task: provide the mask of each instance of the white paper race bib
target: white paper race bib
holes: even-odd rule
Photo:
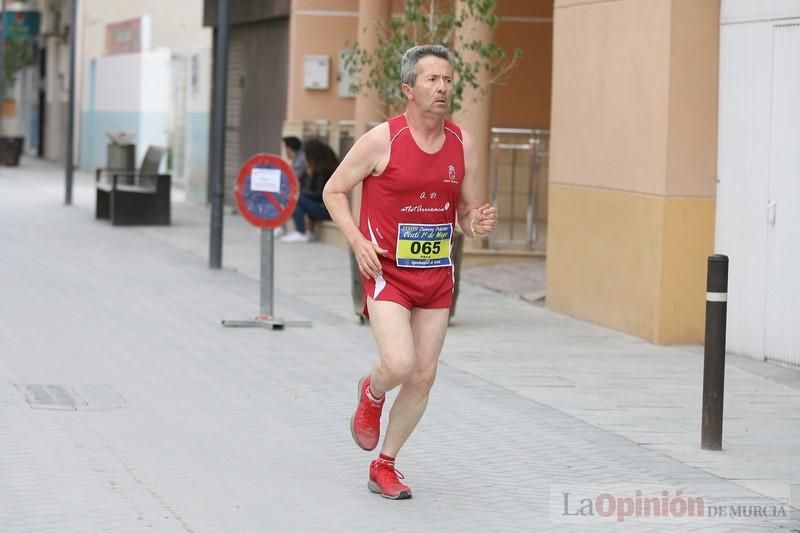
[[[398,267],[422,268],[447,267],[452,265],[450,254],[450,245],[453,229],[452,224],[414,224],[400,223],[398,227],[398,232],[396,254],[396,263]]]

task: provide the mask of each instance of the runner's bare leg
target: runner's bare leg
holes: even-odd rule
[[[371,328],[377,342],[379,353],[379,359],[371,372],[371,388],[374,395],[381,396],[386,392],[403,383],[408,379],[414,369],[416,359],[414,341],[411,324],[411,312],[399,304],[387,301],[375,301],[368,297],[367,302]]]
[[[449,317],[449,309],[428,309],[412,308],[410,322],[416,356],[416,360],[413,370],[401,387],[392,407],[388,426],[382,446],[382,454],[395,457],[420,420],[426,408],[430,391],[435,379],[440,354],[444,343]]]

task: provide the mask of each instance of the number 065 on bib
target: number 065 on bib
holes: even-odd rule
[[[452,265],[450,254],[450,245],[453,229],[452,224],[417,224],[399,223],[398,228],[396,255],[396,263],[398,267],[423,268],[447,267]]]

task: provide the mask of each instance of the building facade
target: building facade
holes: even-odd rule
[[[289,0],[281,0],[266,2],[233,1],[229,2],[229,36],[227,68],[225,142],[225,202],[232,206],[235,202],[233,193],[236,177],[242,164],[252,155],[265,152],[281,153],[281,130],[287,111],[289,56],[289,18],[291,7]],[[214,54],[216,51],[218,31],[217,26],[218,6],[216,0],[205,0],[203,21],[206,26],[213,28]],[[212,130],[218,126],[212,122]]]
[[[800,286],[794,274],[800,267],[800,190],[798,87],[800,76],[800,2],[791,0],[762,3],[733,0],[673,0],[601,2],[562,0],[555,3],[554,71],[547,298],[550,308],[661,343],[703,343],[707,256],[717,252],[730,257],[728,347],[731,352],[800,365],[800,337],[795,326],[800,312]]]
[[[169,167],[178,185],[185,185],[190,192],[193,181],[200,183],[201,192],[196,195],[204,201],[206,181],[211,34],[201,25],[202,5],[200,1],[174,3],[145,0],[134,2],[119,0],[77,0],[76,7],[75,147],[74,162],[89,170],[105,165],[108,133],[128,131],[136,144],[136,163],[140,162],[148,145],[157,144],[170,149]],[[65,160],[70,75],[69,50],[73,1],[69,0],[29,0],[23,4],[10,2],[6,8],[38,12],[40,21],[35,64],[23,70],[11,95],[16,99],[14,127],[26,140],[27,154],[58,162]]]
[[[104,166],[109,135],[120,131],[132,134],[136,149],[136,165],[142,159],[148,146],[159,145],[168,149],[167,167],[173,176],[173,182],[187,189],[188,194],[204,202],[205,195],[209,117],[211,31],[202,27],[202,3],[198,0],[190,2],[161,2],[154,0],[127,2],[120,0],[81,0],[79,74],[82,82],[79,93],[79,162],[81,167],[88,169]]]
[[[800,146],[800,1],[782,1],[770,2],[723,1],[720,24],[719,147],[715,250],[730,256],[727,349],[759,359],[769,359],[800,366],[800,336],[797,325],[800,320]]]
[[[524,159],[523,171],[544,162],[543,189],[533,189],[533,171],[527,195],[540,194],[545,200],[534,218],[545,215],[547,263],[547,306],[557,311],[665,344],[703,342],[707,257],[714,252],[731,256],[730,350],[797,364],[798,336],[793,330],[800,290],[789,274],[800,267],[797,176],[794,123],[796,73],[800,58],[795,36],[800,0],[759,3],[742,0],[552,0],[521,2],[498,1],[501,22],[493,37],[504,49],[522,48],[524,58],[506,82],[454,118],[479,139],[485,192],[493,197],[504,188],[492,180],[504,164],[506,173],[520,165],[497,156],[498,145],[520,146],[520,142],[496,141],[503,132],[523,131],[538,146],[537,130],[549,133],[545,160]],[[281,134],[326,134],[336,148],[352,141],[370,122],[386,118],[368,96],[348,94],[340,53],[354,42],[374,47],[374,28],[403,10],[402,0],[287,0],[268,2],[231,1],[231,45],[228,90],[227,131],[240,131],[226,146],[226,178],[229,194],[238,168],[255,151],[278,151]],[[247,99],[254,82],[271,106],[268,113]],[[205,24],[215,27],[217,3],[205,0]],[[244,41],[257,39],[254,33],[263,33],[261,53],[252,55]],[[502,211],[516,219],[516,207],[498,202]],[[272,74],[260,82],[251,71],[260,69]]]
[[[351,94],[343,62],[343,52],[356,42],[362,42],[391,16],[399,16],[405,7],[402,0],[290,0],[262,1],[232,0],[229,4],[230,29],[226,127],[226,197],[230,203],[235,177],[242,163],[256,151],[280,151],[281,135],[321,136],[342,153],[369,123],[386,119],[385,111],[377,108],[368,96]],[[483,142],[485,148],[482,163],[485,173],[489,172],[490,127],[532,130],[545,130],[549,125],[551,76],[552,6],[551,0],[537,0],[528,2],[500,2],[499,11],[502,20],[494,35],[495,41],[508,51],[518,47],[523,50],[522,60],[490,97],[484,97],[454,118]],[[216,28],[218,2],[206,0],[204,19],[207,25]],[[500,183],[500,192],[508,193],[509,185]],[[322,77],[312,83],[307,78],[312,75]],[[518,179],[527,188],[527,175]],[[519,217],[526,217],[520,208]],[[503,159],[502,165],[512,164]]]
[[[556,0],[555,9],[554,64],[547,285],[547,305],[558,311],[640,336],[658,343],[698,343],[703,341],[705,298],[705,261],[713,249],[716,176],[719,0],[671,0],[599,2]]]

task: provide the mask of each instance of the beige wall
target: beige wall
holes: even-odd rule
[[[666,199],[664,209],[662,248],[662,269],[659,308],[660,315],[658,336],[653,340],[664,344],[702,343],[704,339],[704,328],[707,256],[713,252],[714,240],[715,200],[711,198],[679,198],[671,197]]]
[[[558,8],[562,2],[556,2],[553,81],[552,152],[550,175],[551,182],[656,194],[664,194],[666,168],[669,56],[669,16],[670,0],[626,0],[617,2],[588,4],[581,7]]]
[[[510,56],[517,47],[522,50],[523,54],[517,66],[511,70],[501,84],[494,87],[491,104],[491,126],[500,127],[539,128],[546,129],[550,127],[552,52],[553,0],[533,0],[525,2],[504,1],[500,0],[497,13],[502,19],[494,34],[495,40]]]
[[[290,27],[290,73],[287,121],[324,119],[329,120],[352,120],[354,116],[354,99],[337,97],[338,52],[357,39],[359,0],[293,0]],[[495,32],[495,40],[510,54],[516,46],[523,50],[523,56],[518,66],[509,73],[502,85],[495,87],[491,105],[490,126],[549,128],[550,110],[553,0],[534,0],[523,2],[500,0],[497,13],[504,19]],[[303,89],[303,57],[306,53],[331,55],[331,88],[325,91]],[[393,14],[401,13],[403,6],[402,0],[394,0],[390,3]],[[362,0],[376,2],[382,0]]]
[[[559,311],[663,343],[695,343],[703,340],[705,260],[713,248],[716,147],[716,108],[719,25],[719,0],[621,0],[614,2],[556,0],[555,8],[553,90],[548,243],[548,305]]]
[[[583,320],[587,320],[653,339],[657,332],[659,282],[662,241],[663,201],[655,196],[551,184],[547,258],[547,303],[549,307]]]
[[[320,119],[333,120],[353,120],[355,104],[353,97],[338,97],[338,84],[337,75],[339,67],[338,53],[357,39],[358,15],[358,0],[293,0],[290,24],[289,63],[289,86],[287,108],[287,121],[315,120]],[[303,84],[303,61],[306,54],[330,55],[329,89],[325,90],[304,89]]]
[[[97,57],[105,54],[106,25],[131,19],[146,15],[150,15],[151,41],[151,48],[166,47],[176,49],[196,49],[209,48],[211,44],[211,29],[202,27],[203,0],[172,2],[161,0],[85,0],[81,2],[83,14],[82,27],[83,57]]]
[[[334,2],[323,0],[293,0],[290,24],[290,57],[287,119],[284,125],[284,134],[303,135],[302,121],[319,120],[335,121],[356,119],[355,99],[338,97],[336,78],[339,51],[358,38],[358,7],[366,14],[379,8],[376,4],[390,3],[392,13],[397,16],[403,9],[403,0],[338,0]],[[477,103],[468,103],[454,119],[475,137],[482,148],[481,164],[484,169],[481,176],[488,176],[489,127],[494,126],[531,128],[550,128],[550,113],[553,0],[531,0],[524,2],[500,0],[497,12],[502,21],[495,33],[495,40],[510,54],[517,46],[523,50],[522,59],[490,96]],[[303,58],[305,54],[323,54],[331,56],[331,87],[326,91],[303,89]],[[517,219],[525,219],[527,196],[520,193],[512,216]],[[330,143],[336,147],[336,130],[331,132]],[[470,246],[484,246],[487,241],[470,241]],[[536,211],[540,217],[547,213],[546,207],[542,206]],[[483,185],[488,200],[488,180]],[[542,184],[540,192],[546,192],[547,184]],[[372,3],[368,8],[363,3]]]
[[[707,197],[716,195],[717,153],[717,110],[720,7],[718,0],[672,0],[672,7],[668,150],[666,194],[672,196],[694,196]],[[717,28],[716,32],[709,32],[709,28]]]
[[[303,10],[313,10],[337,12],[341,15],[345,13],[356,13],[358,9],[358,0],[292,0],[292,11]]]
[[[676,198],[565,185],[552,185],[549,193],[551,214],[549,224],[547,279],[547,303],[551,308],[578,318],[622,330],[661,343],[702,343],[705,302],[705,263],[713,247],[714,200],[710,198]]]

